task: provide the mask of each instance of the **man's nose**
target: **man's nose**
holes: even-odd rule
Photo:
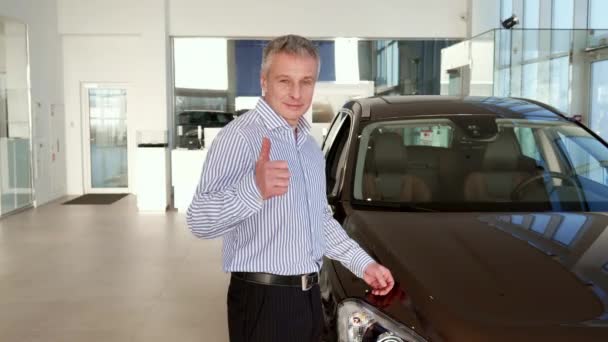
[[[290,92],[290,96],[295,99],[299,99],[301,96],[301,87],[296,83],[291,87]]]

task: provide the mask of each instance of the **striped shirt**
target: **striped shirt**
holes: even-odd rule
[[[356,242],[349,238],[338,222],[334,219],[326,199],[325,162],[322,152],[310,134],[310,124],[303,118],[298,122],[296,136],[292,127],[261,98],[256,107],[234,120],[220,131],[210,147],[197,190],[187,211],[187,223],[193,234],[200,238],[210,238],[223,237],[223,267],[225,272],[261,272],[282,275],[296,275],[320,271],[323,255],[339,261],[357,276],[362,277],[365,269],[373,260]],[[290,175],[289,186],[286,194],[263,200],[255,181],[255,165],[259,156],[264,136],[271,140],[270,160],[287,160]]]

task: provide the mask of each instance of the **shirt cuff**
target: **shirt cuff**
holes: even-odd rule
[[[359,248],[354,252],[351,262],[351,270],[357,277],[362,278],[365,270],[370,264],[376,261],[370,257],[363,249]]]
[[[253,212],[260,210],[262,208],[263,200],[260,192],[255,181],[255,175],[253,171],[244,177],[240,182],[237,188],[237,196],[244,205]]]

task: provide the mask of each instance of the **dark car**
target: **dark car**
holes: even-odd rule
[[[396,284],[391,293],[382,297],[372,296],[367,285],[337,262],[326,259],[321,272],[322,297],[326,322],[325,340],[355,341],[608,341],[608,145],[590,130],[543,104],[527,100],[508,98],[400,97],[376,97],[348,102],[334,119],[324,144],[328,200],[336,218],[347,232],[373,257],[392,271]]]
[[[235,116],[233,113],[209,110],[188,110],[178,114],[178,127],[181,127],[182,134],[179,136],[178,147],[192,149],[199,149],[205,146],[204,137],[204,128],[219,128],[223,127],[233,120]],[[201,127],[201,140],[198,139],[198,127]]]

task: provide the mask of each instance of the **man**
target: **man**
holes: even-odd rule
[[[209,150],[199,186],[187,213],[187,222],[194,235],[203,238],[224,237],[223,260],[225,272],[232,272],[228,295],[228,314],[230,341],[253,341],[320,341],[322,315],[318,282],[318,272],[324,255],[339,261],[370,285],[374,295],[385,295],[392,289],[394,282],[390,271],[372,260],[345,232],[333,218],[326,199],[324,158],[318,145],[309,134],[310,126],[303,116],[310,106],[320,67],[318,52],[312,42],[302,37],[290,35],[272,40],[264,50],[261,74],[262,97],[254,109],[233,121],[219,133]]]

